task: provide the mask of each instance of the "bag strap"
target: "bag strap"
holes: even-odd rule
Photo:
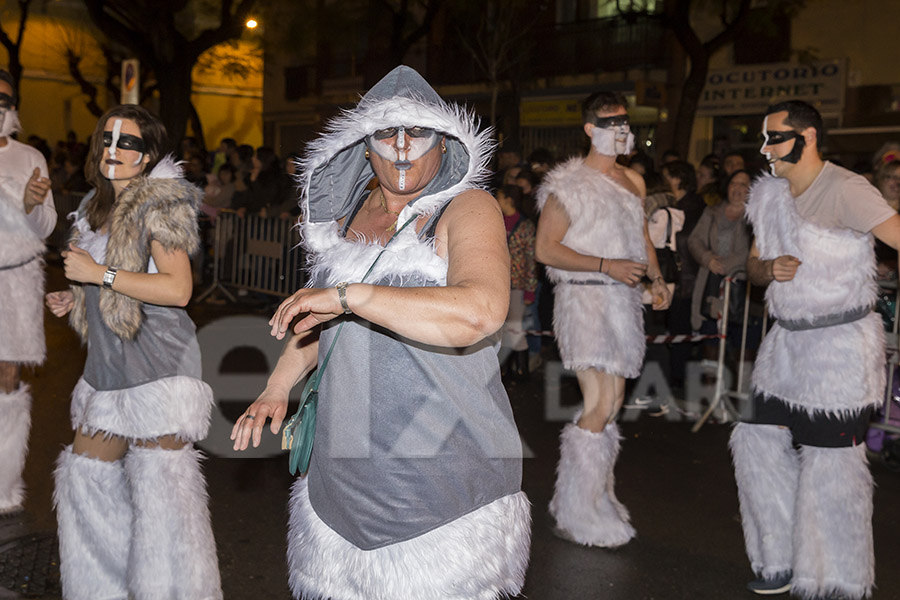
[[[665,248],[672,250],[671,246],[672,240],[671,241],[673,224],[672,223],[671,213],[668,207],[661,207],[666,212],[667,216],[666,234],[665,243]]]
[[[334,349],[335,344],[345,323],[345,321],[338,324],[338,329],[334,337],[327,353],[320,366],[315,372],[313,386],[312,390],[317,392],[322,373],[326,367]],[[360,283],[364,282],[366,278],[370,275],[379,260],[386,250],[388,245],[409,225],[418,218],[418,215],[413,215],[410,219],[405,222],[391,237],[379,253],[362,278]]]

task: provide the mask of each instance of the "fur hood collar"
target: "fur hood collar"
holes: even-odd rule
[[[432,128],[446,136],[447,153],[443,157],[440,171],[419,197],[404,208],[398,220],[401,224],[414,215],[428,215],[465,190],[481,186],[488,176],[487,166],[493,147],[489,130],[478,131],[478,122],[474,115],[458,105],[446,103],[417,72],[407,66],[398,66],[366,94],[355,108],[343,112],[329,123],[321,136],[309,144],[305,157],[300,162],[299,182],[302,188],[303,222],[301,228],[306,246],[314,252],[324,251],[338,241],[336,222],[350,214],[375,174],[365,155],[365,137],[380,129],[398,126],[420,126]]]
[[[185,250],[190,256],[200,247],[196,215],[202,196],[202,191],[184,179],[181,166],[169,155],[159,162],[149,175],[139,177],[126,188],[114,205],[110,219],[109,238],[106,248],[106,264],[131,272],[147,272],[150,258],[150,241],[157,241],[167,250]],[[138,334],[142,321],[141,302],[112,290],[100,288],[100,309],[105,325],[122,339],[131,340]],[[76,302],[69,320],[84,340],[87,334],[87,323],[84,305],[84,293],[82,286],[73,286]],[[85,216],[84,202],[78,211],[76,222],[71,231],[70,242],[77,245],[83,233],[89,230]]]

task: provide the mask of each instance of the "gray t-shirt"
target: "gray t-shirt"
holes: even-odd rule
[[[848,228],[861,233],[867,233],[897,213],[886,202],[876,188],[861,176],[826,161],[823,168],[808,189],[795,198],[796,210],[802,218],[818,226],[826,228]]]

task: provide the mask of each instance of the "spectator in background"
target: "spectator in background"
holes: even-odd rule
[[[654,164],[652,158],[642,151],[639,151],[630,158],[628,166],[633,170],[645,177],[649,173],[654,172]]]
[[[680,161],[681,157],[677,151],[673,149],[670,149],[665,151],[662,155],[660,162],[661,165],[676,161]]]
[[[682,229],[676,236],[676,251],[680,260],[680,268],[669,312],[668,327],[672,335],[692,333],[690,318],[691,300],[698,269],[698,265],[691,255],[688,246],[688,238],[699,220],[705,207],[704,202],[696,192],[696,178],[693,166],[685,161],[674,161],[663,165],[662,172],[675,199],[675,207],[683,211],[685,221]],[[690,356],[692,343],[681,343],[672,345],[670,356],[670,381],[676,390],[684,387],[686,365]]]
[[[537,217],[537,213],[535,203],[535,191],[541,180],[540,177],[527,168],[523,168],[514,179],[514,185],[520,188],[522,192],[522,199],[518,208],[526,218],[536,221]]]
[[[65,177],[62,183],[61,190],[64,193],[86,193],[91,190],[91,186],[87,180],[84,172],[86,156],[84,152],[83,153],[67,154],[64,159],[63,166]]]
[[[519,378],[529,375],[529,352],[523,323],[526,307],[534,302],[537,283],[534,250],[536,228],[533,222],[522,213],[521,208],[523,197],[522,189],[515,185],[506,185],[497,190],[496,197],[504,217],[511,263],[510,268],[511,291],[509,309],[503,329],[502,341],[500,355],[502,364],[508,360],[506,371]]]
[[[187,163],[185,170],[185,178],[188,182],[204,188],[207,184],[206,160],[202,152],[195,152],[186,159]]]
[[[235,151],[229,157],[230,164],[235,168],[235,184],[237,192],[246,191],[250,178],[250,174],[253,169],[252,161],[254,154],[254,150],[251,145],[243,144],[236,147]]]
[[[27,143],[31,146],[39,151],[44,157],[47,162],[52,158],[52,150],[44,139],[36,135],[29,135]]]
[[[710,154],[703,158],[696,172],[696,180],[697,192],[707,206],[714,206],[721,202],[722,198],[720,191],[721,184],[720,175],[720,164],[717,156]]]
[[[252,168],[246,190],[235,196],[235,207],[241,217],[248,213],[257,213],[265,219],[273,209],[280,209],[284,204],[287,190],[283,171],[279,158],[270,147],[258,147],[252,158]]]
[[[742,154],[738,150],[733,150],[726,153],[722,162],[722,169],[725,177],[728,178],[735,172],[741,170],[745,170],[745,160]]]
[[[900,157],[883,165],[876,171],[874,183],[890,207],[896,210],[900,210]]]
[[[236,141],[232,138],[223,138],[220,143],[216,151],[212,155],[211,173],[218,174],[221,166],[229,162],[229,157],[235,150],[237,146]]]
[[[541,178],[548,172],[554,163],[554,158],[551,152],[545,148],[537,148],[528,157],[528,164],[530,165],[531,171]]]
[[[751,180],[749,173],[743,170],[737,170],[729,177],[725,185],[725,200],[718,205],[706,208],[691,234],[688,241],[689,250],[699,267],[693,290],[691,309],[691,324],[693,329],[705,334],[717,334],[717,321],[721,308],[719,300],[720,283],[724,277],[731,277],[737,280],[732,287],[729,315],[731,322],[741,322],[743,314],[736,312],[742,308],[746,286],[746,264],[750,247],[750,232],[744,216]],[[716,357],[717,340],[706,340],[703,345],[705,358],[712,359]],[[736,327],[731,327],[728,332],[729,347],[734,348],[738,345],[741,331]]]

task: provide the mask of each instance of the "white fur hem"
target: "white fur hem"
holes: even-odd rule
[[[360,550],[333,531],[317,516],[310,504],[306,479],[298,479],[292,490],[288,539],[289,580],[294,597],[310,600],[493,600],[499,596],[514,596],[521,591],[529,556],[530,540],[530,505],[523,491],[501,498],[448,524],[410,540],[369,551]]]
[[[180,439],[193,442],[204,438],[208,430],[213,397],[211,388],[203,381],[192,377],[174,376],[119,390],[98,391],[82,378],[78,381],[72,394],[71,417],[73,429],[81,428],[89,434],[103,432],[131,439],[151,439],[174,434]]]
[[[18,389],[8,394],[0,393],[0,413],[3,417],[0,421],[0,454],[4,458],[0,462],[0,514],[15,512],[21,508],[25,498],[25,486],[22,477],[26,455],[31,422],[30,412],[31,398],[28,385],[22,383]]]

